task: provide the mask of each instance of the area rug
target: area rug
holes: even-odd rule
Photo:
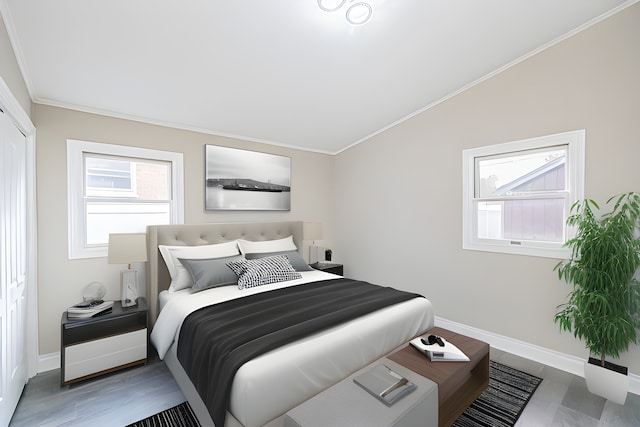
[[[453,427],[513,427],[542,379],[490,360],[490,380],[487,389],[476,399],[454,423]],[[200,426],[189,404],[186,402],[132,424],[126,427],[196,427]]]
[[[187,401],[176,406],[127,426],[128,427],[199,427],[200,425]]]
[[[454,423],[453,427],[510,427],[514,426],[528,402],[540,383],[542,379],[499,363],[490,360],[490,378],[488,387],[465,411]]]

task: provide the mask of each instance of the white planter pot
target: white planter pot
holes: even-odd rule
[[[585,379],[587,383],[588,390],[592,393],[624,406],[626,400],[629,383],[629,378],[628,376],[603,367],[599,365],[595,365],[585,361],[584,367],[585,371]]]

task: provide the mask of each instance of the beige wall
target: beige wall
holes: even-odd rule
[[[18,101],[26,113],[31,117],[31,99],[24,80],[18,65],[14,51],[11,45],[4,21],[0,18],[0,59],[0,76],[7,85],[14,96]]]
[[[34,115],[37,128],[38,258],[39,331],[40,354],[45,355],[59,350],[59,324],[61,315],[67,307],[81,300],[83,288],[93,281],[100,281],[108,287],[106,299],[119,299],[119,265],[108,265],[106,258],[79,260],[67,260],[67,208],[66,139],[73,139],[158,149],[183,153],[185,174],[185,223],[220,222],[280,221],[296,220],[324,222],[324,240],[320,243],[330,245],[333,238],[333,156],[326,155],[185,131],[35,104]],[[226,212],[204,211],[204,163],[205,144],[222,145],[292,157],[292,207],[290,212]]]
[[[119,266],[109,266],[104,258],[69,261],[67,255],[66,138],[179,151],[185,154],[185,222],[311,220],[324,222],[325,245],[333,246],[348,275],[421,292],[434,302],[438,316],[570,354],[583,356],[586,350],[567,333],[560,334],[552,319],[557,304],[563,302],[569,287],[558,280],[552,270],[557,260],[466,251],[461,250],[461,153],[463,149],[583,128],[587,130],[587,196],[603,201],[611,194],[638,189],[640,149],[638,116],[640,111],[640,55],[636,46],[640,36],[640,4],[622,13],[393,128],[335,157],[167,128],[34,104],[32,116],[38,130],[37,154],[38,190],[38,272],[40,355],[59,351],[59,317],[66,307],[80,299],[82,288],[95,279],[108,285],[107,298],[118,299]],[[293,163],[292,211],[288,213],[272,212],[217,213],[204,211],[204,144],[217,144],[292,156]],[[0,75],[29,114],[31,102],[4,28],[0,23]],[[640,375],[640,350],[636,347],[622,360]]]
[[[336,163],[337,209],[339,244],[347,275],[421,292],[433,301],[437,316],[579,357],[586,355],[585,347],[569,333],[561,333],[553,318],[557,305],[565,301],[569,286],[559,281],[553,269],[558,260],[462,250],[462,150],[470,148],[586,128],[586,196],[604,202],[612,195],[640,189],[640,3],[538,54],[500,74],[440,104],[337,156]],[[622,358],[635,374],[640,374],[640,348],[636,346]]]

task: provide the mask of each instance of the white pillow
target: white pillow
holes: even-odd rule
[[[240,251],[243,255],[250,253],[266,253],[293,250],[297,250],[297,248],[293,241],[293,236],[289,236],[289,237],[281,239],[265,241],[249,241],[241,239],[237,240]]]
[[[218,258],[239,255],[240,253],[236,240],[219,244],[192,246],[175,246],[159,245],[158,247],[167,267],[172,280],[168,291],[175,291],[191,287],[193,283],[192,277],[188,270],[181,263],[178,258],[189,259],[195,259]]]

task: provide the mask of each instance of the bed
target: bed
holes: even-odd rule
[[[431,303],[424,297],[414,297],[316,332],[258,356],[242,365],[233,377],[224,424],[228,426],[256,427],[265,425],[281,426],[284,413],[365,366],[388,354],[414,337],[427,331],[433,326],[434,315]],[[316,285],[336,283],[343,279],[332,274],[315,270],[299,272],[299,276],[291,280],[242,289],[237,285],[221,286],[195,293],[188,289],[169,291],[175,280],[159,249],[176,248],[176,253],[185,253],[195,246],[226,247],[240,240],[250,247],[271,247],[272,242],[288,241],[298,250],[302,248],[302,222],[279,222],[275,223],[200,224],[154,226],[148,227],[148,295],[152,329],[151,340],[187,398],[203,426],[214,426],[213,420],[208,409],[178,358],[178,345],[182,323],[187,315],[211,304],[226,301],[245,301],[238,299],[249,295],[263,295],[265,291],[284,292],[283,288],[300,289],[311,283]],[[184,263],[191,268],[191,259]]]

